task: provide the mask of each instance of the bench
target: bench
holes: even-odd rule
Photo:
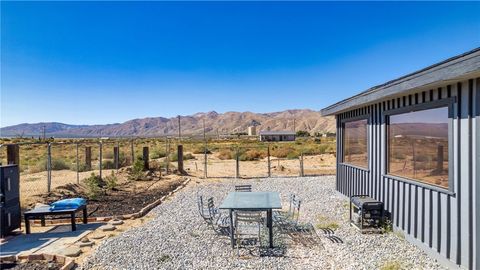
[[[24,217],[26,230],[26,234],[30,234],[30,219],[36,219],[40,218],[42,226],[45,226],[45,216],[50,215],[69,215],[71,220],[71,225],[72,231],[76,231],[75,213],[79,211],[83,211],[83,224],[87,224],[87,208],[85,204],[76,208],[69,209],[55,210],[51,210],[49,206],[43,206],[35,208],[24,213]]]

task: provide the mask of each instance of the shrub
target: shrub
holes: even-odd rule
[[[165,151],[159,150],[154,150],[151,156],[152,159],[157,159],[161,158],[166,157],[166,155]]]
[[[289,153],[286,158],[289,159],[295,159],[299,158],[299,154],[300,155],[298,152],[294,151],[293,151]]]
[[[78,171],[80,172],[84,172],[89,171],[89,169],[85,163],[80,163],[78,166]],[[73,171],[77,171],[77,164],[73,163],[72,165],[71,163],[70,170]]]
[[[129,174],[128,179],[133,180],[138,180],[142,178],[143,177],[144,163],[142,159],[142,158],[139,157],[133,164],[131,172]]]
[[[118,180],[116,176],[113,171],[112,171],[110,175],[105,178],[106,188],[109,190],[115,190],[118,184],[117,183]]]
[[[221,149],[218,155],[218,158],[222,160],[233,159],[235,158],[234,152],[232,150],[228,149]]]
[[[86,194],[87,192],[87,197],[92,200],[96,200],[98,197],[102,192],[102,188],[105,184],[101,178],[93,173],[92,173],[90,177],[84,179],[87,189]]]
[[[116,169],[114,162],[111,160],[106,160],[102,162],[102,169]]]
[[[173,162],[177,162],[178,160],[178,152],[175,152],[170,155],[170,161]],[[183,158],[184,160],[195,159],[195,156],[194,155],[190,153],[187,153],[183,155]]]
[[[51,158],[51,169],[54,170],[66,170],[70,169],[70,166],[62,159]],[[33,173],[33,172],[37,172],[46,171],[47,169],[47,158],[42,158],[38,160],[34,166],[30,171]]]
[[[295,151],[295,149],[291,147],[281,147],[283,148],[278,147],[274,147],[273,149],[272,147],[271,156],[273,156],[279,158],[286,158],[291,152]]]
[[[203,146],[201,147],[195,148],[193,151],[194,154],[204,154],[205,152],[205,146]],[[211,151],[207,148],[206,150],[207,154],[211,154]]]
[[[259,151],[255,149],[251,149],[243,153],[239,156],[239,159],[242,161],[249,161],[258,160],[266,157],[266,153]]]
[[[296,132],[296,136],[299,137],[309,137],[310,135],[311,134],[307,131],[300,130]]]
[[[379,268],[382,270],[398,270],[402,269],[402,268],[401,264],[397,261],[387,261]]]

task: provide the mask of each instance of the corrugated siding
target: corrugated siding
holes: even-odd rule
[[[384,202],[386,210],[395,226],[421,242],[452,262],[471,269],[480,268],[479,262],[480,252],[478,247],[480,239],[479,231],[480,221],[480,197],[475,194],[480,194],[479,172],[480,162],[479,152],[480,78],[450,83],[442,87],[385,100],[367,107],[357,109],[337,115],[337,190],[347,196],[354,194],[367,194],[374,198]],[[386,128],[384,112],[393,109],[450,97],[457,97],[453,110],[452,131],[453,149],[449,149],[450,153],[449,161],[453,164],[451,173],[453,188],[450,192],[386,176]],[[368,153],[369,157],[368,168],[363,169],[342,163],[343,141],[342,121],[361,115],[368,115]]]

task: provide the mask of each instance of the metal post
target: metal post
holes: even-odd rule
[[[267,155],[268,171],[268,177],[271,177],[271,167],[270,152],[270,148],[268,144],[267,147]]]
[[[236,163],[235,178],[239,178],[240,177],[239,172],[239,151],[237,146],[236,151]]]
[[[169,172],[169,149],[168,136],[166,136],[165,139],[165,151],[166,157],[165,155],[166,170],[166,174],[170,173]]]
[[[51,192],[51,145],[49,142],[47,145],[47,191],[50,192]]]
[[[77,184],[79,184],[79,145],[77,141],[76,146],[76,168],[77,180]]]
[[[179,174],[183,174],[185,173],[184,169],[183,158],[183,145],[179,144],[181,145],[177,145],[177,166],[178,172]]]
[[[113,149],[114,159],[114,163],[116,171],[118,172],[119,166],[119,157],[120,153],[119,150],[119,146],[118,141],[116,147],[115,145]]]
[[[179,142],[181,143],[182,140],[181,135],[181,117],[182,116],[178,115],[178,130]]]
[[[300,177],[303,177],[304,176],[304,172],[303,159],[303,151],[300,156]]]
[[[103,146],[103,142],[100,141],[99,146],[99,176],[101,180],[102,178],[102,158]]]
[[[206,180],[207,176],[207,144],[206,136],[205,123],[205,119],[203,119],[203,127],[204,145],[204,177]]]
[[[149,164],[149,148],[148,146],[144,146],[143,149],[143,161],[144,165],[143,169],[146,171],[148,171],[150,169]]]
[[[135,160],[134,161],[135,156],[134,151],[134,141],[132,138],[131,143],[131,165],[133,165]]]

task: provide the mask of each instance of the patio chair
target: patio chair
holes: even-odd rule
[[[230,220],[229,216],[222,216],[221,212],[215,206],[213,197],[209,197],[207,201],[208,214],[209,215],[205,217],[205,219],[212,227],[214,231],[218,234],[223,234],[221,235],[229,234]]]
[[[245,247],[249,245],[258,245],[260,250],[261,244],[261,227],[263,223],[262,218],[262,213],[257,211],[235,211],[235,235],[237,251],[237,255],[240,256],[240,247]]]
[[[252,186],[250,185],[235,185],[235,192],[251,192],[252,190]]]
[[[278,214],[274,216],[274,220],[282,225],[287,226],[297,226],[300,214],[301,205],[302,201],[299,197],[295,195],[291,195],[290,202],[290,204],[288,212],[284,214]]]
[[[204,200],[202,195],[199,195],[197,192],[197,205],[198,211],[200,215],[204,220],[208,220],[210,217],[210,215],[209,210],[207,205],[205,205]]]
[[[274,216],[273,215],[274,220],[284,220],[293,217],[293,201],[295,200],[296,196],[295,194],[291,193],[289,196],[289,206],[288,211],[278,210],[273,212]]]

